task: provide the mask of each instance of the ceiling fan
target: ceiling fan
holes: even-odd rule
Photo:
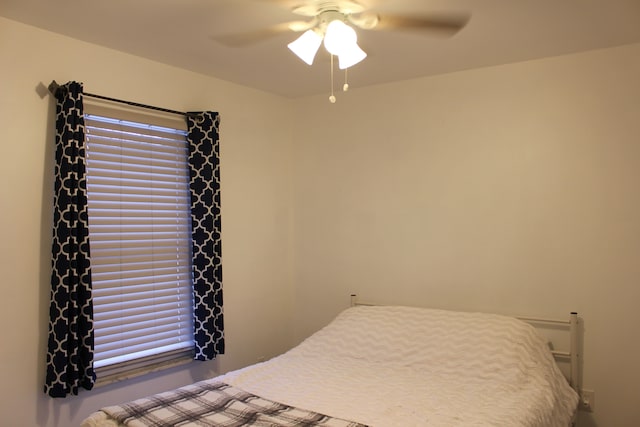
[[[301,0],[305,3],[291,7],[291,13],[307,19],[282,23],[255,31],[217,36],[213,38],[223,44],[233,47],[246,46],[287,32],[302,33],[297,39],[288,44],[289,49],[307,64],[311,66],[322,42],[331,55],[332,69],[334,56],[338,58],[339,68],[345,70],[363,60],[368,55],[357,45],[357,36],[354,28],[365,30],[411,30],[448,36],[454,35],[466,25],[470,17],[468,13],[456,13],[420,15],[405,15],[383,14],[372,11],[356,0]],[[278,5],[291,5],[292,1],[284,0],[265,0]],[[331,102],[336,102],[332,93]],[[349,86],[345,82],[344,91]]]
[[[303,4],[296,6],[290,7],[291,12],[307,19],[282,23],[249,32],[226,34],[214,36],[214,40],[231,47],[240,47],[254,44],[272,37],[291,32],[295,33],[304,32],[310,29],[316,29],[320,32],[326,31],[326,26],[334,20],[339,20],[354,27],[365,30],[411,30],[446,36],[452,36],[462,29],[469,22],[470,14],[466,13],[437,13],[410,15],[383,14],[372,11],[357,1],[351,0],[336,0],[332,1],[318,0],[303,0]],[[296,2],[288,0],[261,0],[280,6],[286,7]]]

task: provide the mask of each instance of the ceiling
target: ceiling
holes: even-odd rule
[[[287,97],[299,97],[330,92],[330,62],[327,54],[320,54],[313,66],[308,66],[290,52],[285,46],[298,36],[294,33],[285,33],[248,46],[230,47],[215,40],[221,36],[233,33],[254,31],[302,18],[291,12],[292,7],[317,0],[0,0],[0,16],[82,40]],[[452,12],[470,13],[471,18],[466,27],[452,37],[444,37],[438,33],[403,31],[358,31],[359,43],[370,56],[349,70],[349,83],[352,88],[468,69],[515,62],[640,42],[640,0],[358,0],[361,4],[376,12],[418,16],[431,13]],[[336,81],[343,82],[341,73]]]

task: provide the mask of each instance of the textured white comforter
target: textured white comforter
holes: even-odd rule
[[[545,341],[533,327],[516,319],[497,315],[389,306],[349,308],[327,326],[290,351],[269,361],[226,374],[216,379],[254,394],[286,404],[374,426],[386,427],[395,426],[446,426],[565,427],[569,425],[579,397],[569,386],[556,365]]]

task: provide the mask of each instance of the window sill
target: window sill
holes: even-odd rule
[[[145,360],[139,360],[128,362],[114,366],[106,366],[95,369],[97,378],[93,388],[95,388],[138,377],[147,374],[161,371],[175,367],[188,364],[194,360],[192,351],[183,351],[178,354],[165,355]]]

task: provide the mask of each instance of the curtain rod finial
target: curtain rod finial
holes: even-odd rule
[[[52,80],[48,87],[49,92],[53,94],[54,95],[56,95],[57,91],[59,90],[60,86],[55,80]]]

